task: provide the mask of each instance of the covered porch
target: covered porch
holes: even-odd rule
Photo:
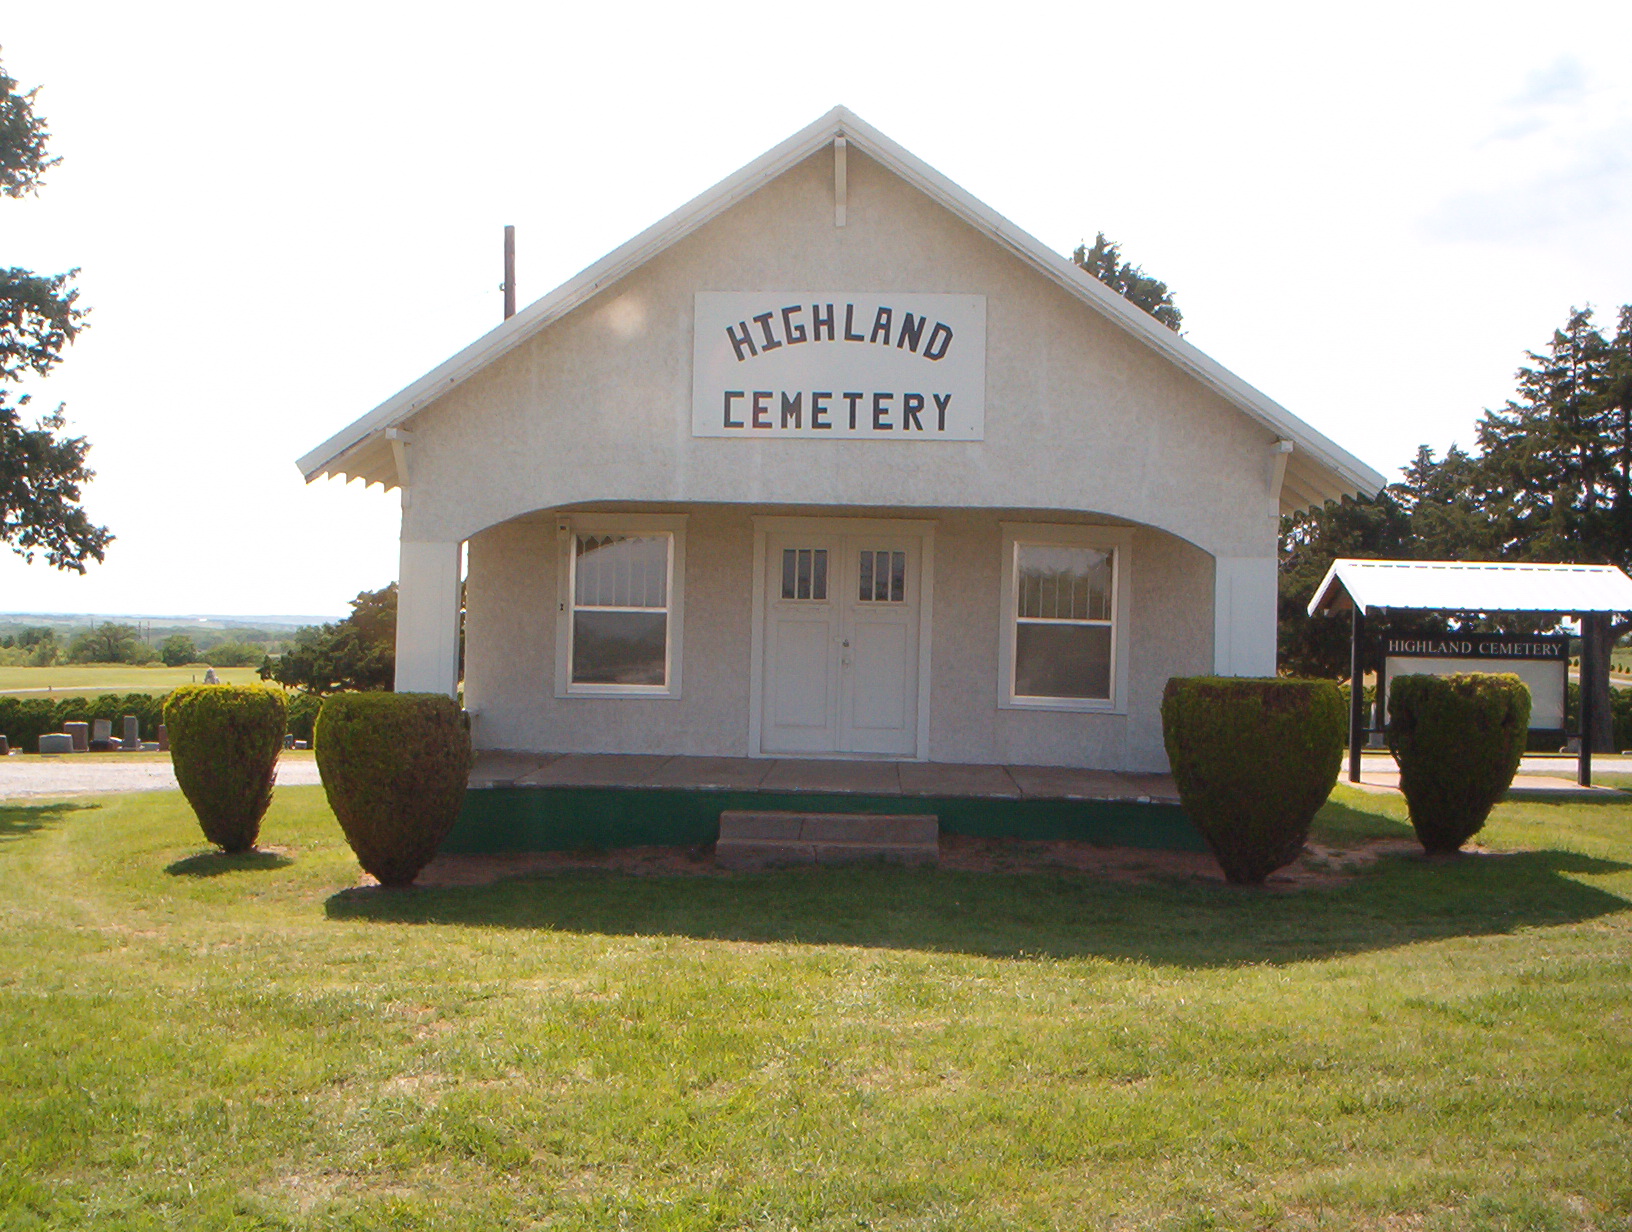
[[[1204,852],[1206,845],[1185,816],[1170,776],[1041,765],[961,764],[870,759],[812,759],[631,754],[484,751],[478,756],[462,816],[442,850],[457,853],[710,844],[718,837],[720,813],[729,810],[935,815],[943,833],[1042,840],[1073,839],[1104,845]]]

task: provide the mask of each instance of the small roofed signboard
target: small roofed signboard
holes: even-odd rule
[[[848,439],[875,441],[978,441],[984,438],[986,331],[985,296],[920,293],[771,291],[695,294],[693,437]]]
[[[1384,645],[1384,671],[1385,689],[1399,676],[1417,674],[1446,675],[1469,672],[1512,673],[1520,676],[1530,688],[1532,703],[1530,726],[1532,730],[1562,731],[1565,727],[1565,702],[1570,638],[1562,635],[1454,634],[1441,637],[1387,636]]]

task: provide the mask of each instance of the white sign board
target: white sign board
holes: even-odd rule
[[[700,437],[854,439],[877,441],[980,441],[984,435],[986,303],[985,296],[917,293],[772,291],[695,294],[693,435]]]
[[[1531,729],[1563,730],[1565,726],[1565,674],[1557,660],[1517,659],[1494,664],[1489,658],[1417,658],[1390,654],[1386,660],[1385,690],[1391,688],[1395,677],[1414,674],[1433,675],[1496,671],[1517,674],[1529,687],[1532,703],[1529,725]]]

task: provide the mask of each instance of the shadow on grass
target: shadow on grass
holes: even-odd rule
[[[72,812],[101,808],[99,804],[78,802],[53,802],[39,805],[0,805],[0,842],[26,836],[62,819]]]
[[[1296,962],[1455,937],[1501,934],[1528,927],[1574,923],[1630,908],[1628,900],[1573,878],[1623,871],[1632,866],[1557,850],[1431,861],[1419,856],[1393,856],[1339,888],[1285,893],[1179,880],[1132,884],[1073,876],[950,872],[877,865],[789,870],[730,878],[660,877],[574,872],[484,886],[389,892],[349,889],[326,900],[331,919],[529,929],[622,936],[684,936],[698,939],[896,948],[1011,958],[1109,957],[1194,967]]]
[[[207,878],[236,872],[269,870],[286,867],[294,862],[292,857],[273,851],[254,850],[247,852],[232,854],[216,851],[203,852],[171,863],[164,869],[169,875]]]
[[[1312,825],[1310,837],[1312,842],[1336,845],[1390,839],[1409,839],[1415,837],[1410,821],[1363,809],[1331,799],[1321,809]]]

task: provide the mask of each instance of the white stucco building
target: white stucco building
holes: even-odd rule
[[[462,547],[468,545],[465,700],[479,747],[539,751],[860,758],[1162,770],[1159,700],[1166,679],[1183,673],[1272,674],[1275,667],[1277,517],[1290,510],[1383,486],[1380,475],[840,107],[500,326],[300,459],[307,479],[336,474],[400,488],[403,498],[397,688],[455,691]]]

